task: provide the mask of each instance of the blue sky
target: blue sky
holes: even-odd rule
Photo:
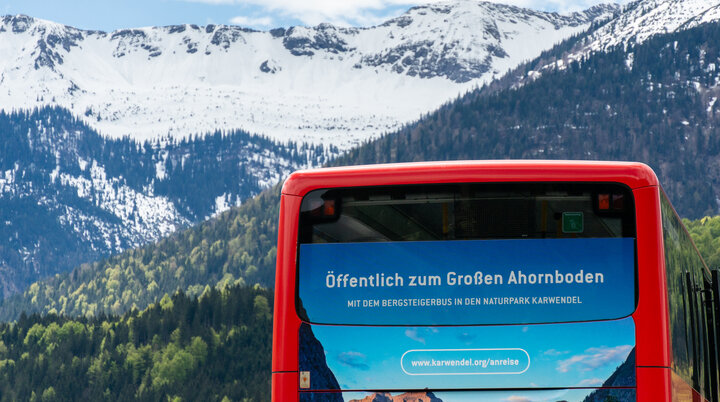
[[[416,1],[407,0],[198,0],[0,0],[0,14],[24,14],[61,23],[83,29],[92,29],[108,31],[124,28],[192,23],[200,25],[213,24],[234,24],[261,29],[299,25],[314,25],[323,22],[355,26],[370,26],[401,14],[410,7],[439,0]],[[500,0],[505,3],[542,10],[562,12],[580,10],[602,2],[601,0]]]

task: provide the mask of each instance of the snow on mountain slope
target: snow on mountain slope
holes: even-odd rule
[[[139,192],[122,182],[122,178],[108,177],[105,168],[94,161],[92,165],[86,167],[90,177],[61,173],[53,183],[76,191],[78,199],[93,203],[97,208],[112,217],[118,222],[108,223],[95,216],[88,216],[83,209],[65,206],[66,211],[58,220],[69,227],[96,250],[120,252],[129,246],[136,247],[146,243],[148,239],[159,239],[190,223],[167,197],[148,195]],[[48,208],[56,208],[56,202],[48,197],[43,200]],[[102,246],[93,244],[102,241]]]
[[[81,30],[24,16],[7,16],[0,19],[0,82],[0,109],[29,109],[39,105],[56,104],[67,108],[105,136],[115,137],[128,136],[143,140],[164,136],[185,137],[218,129],[242,129],[277,139],[332,144],[344,149],[413,121],[459,95],[498,76],[570,36],[586,29],[594,19],[605,18],[618,8],[614,6],[599,6],[578,14],[562,15],[470,0],[462,0],[414,8],[399,17],[372,28],[340,28],[326,24],[260,32],[233,26],[200,26],[190,25],[122,30],[109,33]]]
[[[66,271],[81,264],[167,237],[176,230],[219,213],[246,200],[299,168],[324,164],[327,160],[324,148],[274,143],[268,139],[242,132],[212,133],[200,139],[174,142],[140,144],[129,139],[109,139],[100,135],[61,107],[47,107],[30,112],[0,113],[0,232],[0,300],[40,278]]]
[[[720,3],[719,3],[705,10],[701,13],[690,20],[685,24],[684,28],[690,28],[701,24],[706,23],[712,22],[720,20]]]
[[[614,46],[622,44],[641,43],[652,35],[668,33],[690,28],[702,23],[720,20],[720,0],[637,0],[627,6],[619,16],[600,28],[590,36],[589,41],[584,48],[585,51],[604,51]]]

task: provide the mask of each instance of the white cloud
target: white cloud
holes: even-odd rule
[[[328,22],[339,25],[352,25],[367,26],[377,24],[395,16],[396,13],[388,12],[388,8],[439,2],[443,0],[427,0],[419,2],[410,0],[308,0],[301,1],[292,0],[184,0],[186,1],[216,5],[232,5],[255,6],[267,13],[276,13],[281,16],[299,20],[308,25],[316,25],[323,22]]]
[[[631,0],[612,0],[608,1],[600,0],[510,0],[506,1],[498,0],[487,0],[494,2],[507,4],[511,4],[516,6],[545,11],[555,11],[561,13],[568,13],[585,10],[595,5],[604,3],[606,4],[615,3],[626,4]]]
[[[568,351],[559,351],[555,349],[550,349],[543,352],[543,354],[547,356],[554,356],[552,357],[558,356],[569,353]]]
[[[558,361],[557,371],[564,373],[571,370],[590,371],[611,364],[620,365],[628,355],[632,349],[632,345],[622,345],[610,348],[608,347],[588,348],[583,354],[573,356],[565,360]]]
[[[298,20],[307,25],[316,25],[323,22],[328,22],[338,25],[367,26],[379,24],[403,12],[405,7],[443,2],[448,0],[340,0],[305,0],[301,1],[293,0],[183,0],[185,1],[215,5],[237,5],[258,7],[265,13]],[[488,0],[494,2],[541,10],[564,12],[579,11],[608,0]],[[629,0],[621,0],[623,4]]]
[[[594,386],[592,387],[602,385],[603,381],[602,379],[598,378],[593,378],[589,379],[585,379],[581,381],[580,382],[577,386],[581,387]]]
[[[255,18],[243,16],[236,16],[229,21],[233,24],[248,27],[270,27],[273,23],[273,19],[270,17],[263,17]]]
[[[405,331],[405,335],[412,340],[425,344],[425,339],[418,334],[418,330],[416,329],[408,329]]]
[[[350,367],[363,370],[369,370],[369,366],[366,362],[366,356],[362,353],[351,351],[343,352],[338,355],[337,358],[338,361],[343,364]]]

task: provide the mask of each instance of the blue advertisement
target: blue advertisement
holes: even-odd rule
[[[359,325],[442,325],[521,324],[616,319],[631,315],[635,308],[635,287],[634,238],[577,238],[573,239],[539,239],[307,244],[300,244],[298,271],[298,311],[303,319],[313,323]],[[523,356],[508,354],[515,360],[522,361]],[[489,355],[490,351],[476,351],[480,355]]]
[[[609,321],[549,324],[451,327],[386,327],[319,325],[303,324],[299,333],[301,375],[306,375],[305,400],[362,401],[387,401],[410,390],[426,390],[433,396],[421,400],[453,402],[479,400],[513,401],[558,400],[585,402],[610,400],[625,401],[634,400],[635,374],[635,326],[632,317]],[[373,393],[365,390],[387,390],[386,399],[375,398]],[[346,392],[326,393],[326,398],[315,398],[324,391],[341,390]]]

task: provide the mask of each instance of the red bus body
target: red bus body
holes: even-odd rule
[[[645,164],[635,163],[561,161],[468,161],[464,162],[413,163],[331,168],[296,172],[287,179],[282,190],[275,288],[272,375],[272,400],[276,402],[294,402],[299,400],[298,333],[301,323],[295,308],[296,276],[296,260],[298,252],[298,231],[300,206],[303,196],[312,190],[339,187],[380,186],[438,183],[544,182],[613,182],[625,184],[632,190],[636,204],[638,288],[637,308],[632,315],[636,330],[636,393],[638,401],[705,400],[685,382],[672,372],[672,354],[669,324],[669,314],[660,205],[661,191],[657,177]]]

